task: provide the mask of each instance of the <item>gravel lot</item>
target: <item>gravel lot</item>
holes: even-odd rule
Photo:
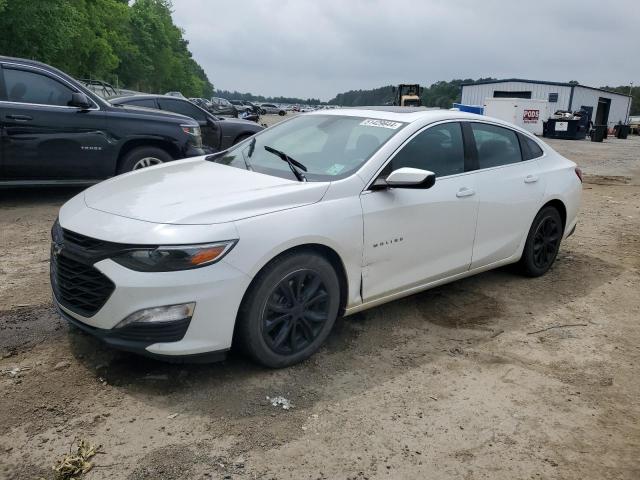
[[[339,320],[325,348],[308,362],[285,370],[269,372],[234,354],[224,363],[209,365],[168,365],[107,349],[90,337],[69,329],[52,311],[48,279],[49,229],[60,205],[79,190],[0,190],[0,477],[16,479],[52,478],[51,467],[80,438],[103,446],[87,479],[401,479],[640,479],[640,384],[638,376],[640,352],[640,136],[622,142],[552,141],[554,147],[583,166],[588,180],[584,187],[584,202],[577,233],[563,244],[556,266],[543,278],[526,279],[502,268]],[[282,395],[292,402],[291,410],[273,407],[267,398]]]

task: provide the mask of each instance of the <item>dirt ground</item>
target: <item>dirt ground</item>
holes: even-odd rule
[[[70,329],[52,311],[48,279],[49,229],[60,205],[78,189],[0,191],[0,478],[19,479],[52,478],[51,465],[80,438],[102,446],[86,479],[569,479],[640,479],[640,177],[640,137],[601,144],[553,141],[553,146],[585,167],[584,203],[577,232],[563,244],[557,263],[545,277],[525,279],[507,269],[499,269],[401,300],[338,321],[327,345],[311,359],[295,367],[277,371],[263,370],[238,355],[214,365],[170,365],[110,350],[92,338]],[[272,406],[267,397],[284,396],[294,405],[288,410]]]

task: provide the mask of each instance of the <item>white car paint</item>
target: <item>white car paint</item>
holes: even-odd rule
[[[88,318],[59,305],[66,315],[95,328],[110,329],[129,314],[145,308],[191,302],[196,302],[194,315],[184,340],[148,345],[147,352],[171,357],[229,349],[238,310],[250,282],[271,259],[294,247],[316,243],[332,250],[339,256],[346,276],[346,315],[447,282],[519,260],[533,217],[548,201],[559,200],[566,206],[565,238],[575,228],[581,196],[581,184],[574,171],[576,165],[521,129],[500,121],[461,112],[407,109],[403,112],[369,109],[334,109],[306,114],[348,116],[407,123],[353,174],[341,180],[305,183],[212,163],[202,157],[170,163],[119,176],[81,192],[62,207],[58,218],[63,228],[95,239],[128,244],[184,245],[238,239],[236,246],[217,264],[190,270],[155,273],[134,272],[107,258],[93,265],[116,284],[115,291],[96,314]],[[429,190],[394,188],[375,192],[368,189],[386,163],[414,134],[437,123],[450,121],[485,122],[508,127],[532,138],[544,152],[543,157],[515,164],[438,178]]]

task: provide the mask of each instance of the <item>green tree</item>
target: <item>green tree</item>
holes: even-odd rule
[[[622,85],[624,86],[612,87],[607,87],[609,86],[602,87],[603,89],[627,95],[631,95],[632,99],[630,109],[630,115],[640,115],[640,86],[635,86],[630,89],[630,85]]]
[[[106,80],[119,86],[155,93],[177,90],[188,96],[211,96],[213,88],[205,72],[192,57],[182,31],[173,24],[171,13],[172,4],[170,0],[138,0],[131,4],[126,0],[0,0],[0,54],[39,60],[57,67],[74,76]]]

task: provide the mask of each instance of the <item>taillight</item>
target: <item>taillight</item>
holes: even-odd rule
[[[582,184],[583,180],[583,174],[582,170],[578,167],[576,167],[575,170],[575,172],[577,176],[581,182]]]

